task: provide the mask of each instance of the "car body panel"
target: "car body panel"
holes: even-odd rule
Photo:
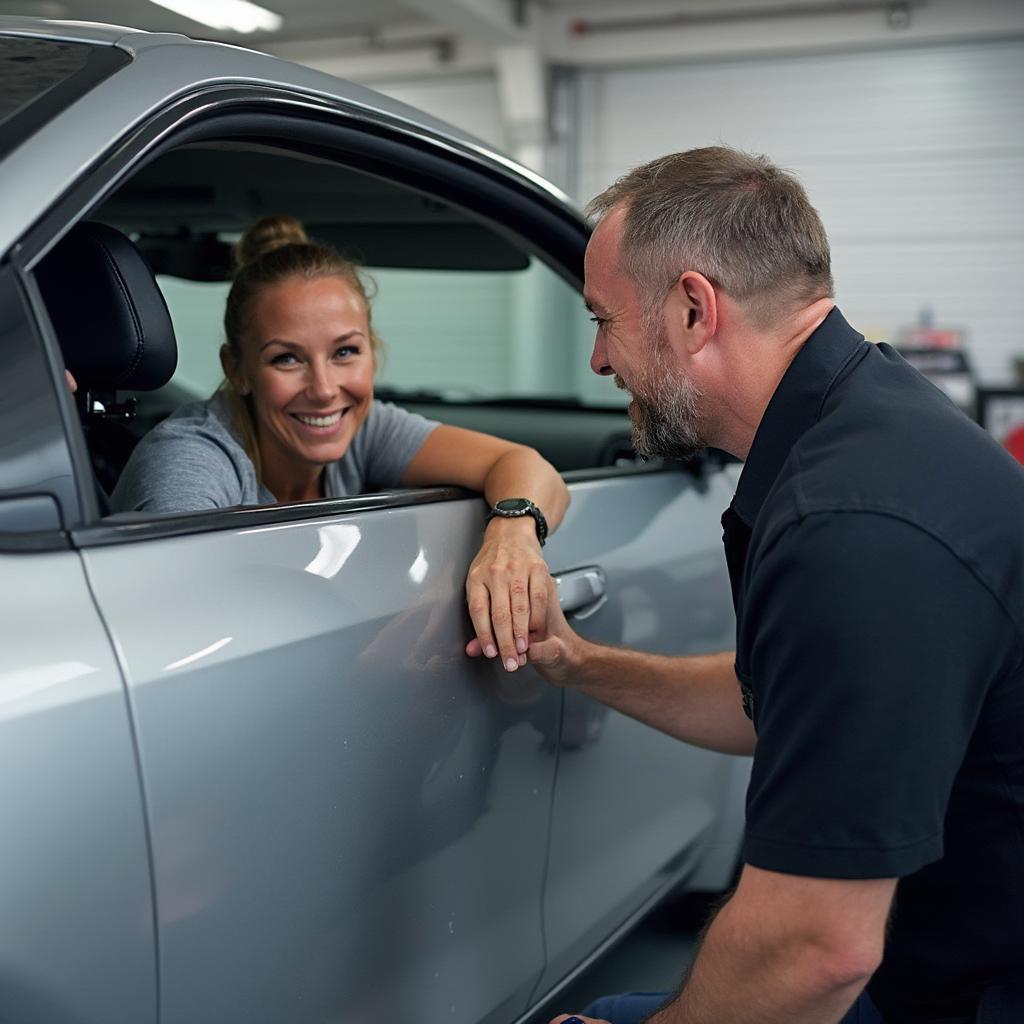
[[[6,595],[0,633],[0,812],[4,825],[0,856],[0,1014],[5,1020],[63,1022],[78,1024],[142,1024],[156,1019],[157,1001],[155,935],[145,823],[125,691],[109,640],[91,600],[79,554],[68,553],[0,554],[0,572]]]
[[[249,1021],[422,1018],[468,1021],[507,1019],[524,1010],[543,969],[541,901],[562,697],[528,669],[511,675],[462,654],[469,628],[461,603],[462,580],[481,526],[482,503],[473,499],[280,527],[105,547],[86,553],[91,578],[128,668],[153,828],[165,1024],[222,1019],[234,1007]],[[675,799],[680,777],[696,776],[703,791],[716,756],[672,744],[614,713],[562,760],[556,804],[578,805],[556,828],[562,838],[578,826],[594,839],[595,801],[621,819],[627,833],[598,864],[583,856],[576,868],[594,888],[564,924],[565,898],[550,888],[544,915],[549,938],[573,956],[596,937],[592,919],[636,908],[654,889],[637,890],[637,876],[657,887],[683,849],[691,854],[712,816],[695,798]],[[640,633],[657,647],[680,642],[675,617],[642,596],[681,581],[701,584],[706,601],[688,645],[716,650],[732,623],[728,595],[707,587],[703,562],[706,540],[696,528],[680,559],[664,555],[697,504],[696,482],[682,471],[574,485],[571,512],[546,549],[553,572],[599,563],[609,579],[608,601],[579,627],[602,640],[621,641]],[[635,791],[596,792],[574,765],[595,762],[612,772],[627,747],[643,753],[652,743],[668,751],[664,777],[638,802]],[[158,582],[158,594],[143,612],[137,592]],[[558,872],[575,870],[556,852]]]
[[[669,880],[677,881],[695,870],[704,852],[706,833],[716,827],[734,759],[680,743],[571,690],[566,695],[545,904],[548,965],[538,991],[551,988]],[[722,473],[695,478],[684,472],[661,473],[594,482],[573,487],[573,510],[583,523],[609,521],[592,541],[614,597],[590,618],[575,624],[581,633],[604,641],[667,654],[703,654],[730,649],[735,627],[730,592],[721,568],[720,527],[708,509],[729,504],[732,489]]]
[[[127,34],[137,32],[129,27],[89,22],[53,21],[30,17],[6,15],[0,18],[0,34],[13,35],[70,42],[80,42],[100,45],[113,46]]]
[[[248,1021],[396,1020],[399,1015],[460,1021],[509,1019],[522,1011],[543,967],[540,903],[561,699],[535,677],[506,677],[464,655],[463,575],[482,524],[482,502],[473,500],[94,549],[85,555],[92,580],[128,669],[152,825],[161,950],[162,1024],[241,1019]],[[141,588],[154,592],[145,609],[137,600]]]

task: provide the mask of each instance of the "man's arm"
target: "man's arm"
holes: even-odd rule
[[[897,879],[848,880],[800,877],[745,866],[737,891],[712,922],[688,978],[678,998],[649,1020],[651,1024],[703,1024],[722,1020],[736,1024],[821,1024],[842,1019],[882,960],[886,923]]]
[[[557,588],[552,581],[545,630],[531,635],[528,660],[549,682],[573,688],[659,730],[691,744],[731,754],[752,754],[755,743],[755,730],[743,710],[740,690],[733,666],[733,653],[686,657],[671,657],[600,645],[584,640],[569,627],[558,605]]]
[[[886,923],[897,879],[848,880],[800,877],[745,866],[737,890],[710,924],[688,977],[676,999],[648,1020],[649,1024],[833,1024],[841,1020],[882,960]],[[559,1015],[550,1024],[562,1024],[567,1018]]]

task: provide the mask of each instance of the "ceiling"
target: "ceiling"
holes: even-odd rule
[[[0,14],[99,22],[188,35],[193,37],[243,43],[258,48],[283,43],[320,40],[331,37],[372,36],[385,30],[449,29],[461,9],[475,17],[480,10],[497,19],[505,19],[510,26],[550,15],[576,17],[637,15],[650,10],[714,20],[757,17],[759,11],[845,9],[858,6],[859,0],[670,0],[509,0],[315,0],[260,0],[261,5],[284,17],[283,27],[277,32],[258,32],[246,35],[216,30],[174,13],[148,0],[0,0]]]
[[[231,32],[218,31],[145,0],[0,0],[0,13],[4,14],[110,23],[154,31],[174,32],[194,37],[259,45],[264,42],[288,41],[319,38],[325,35],[343,36],[367,33],[397,24],[427,28],[429,21],[398,0],[284,0],[262,0],[261,5],[281,15],[285,21],[281,31],[274,33],[260,32],[247,35]]]
[[[0,0],[0,14],[101,22],[233,43],[264,51],[356,81],[375,83],[422,76],[495,71],[501,60],[528,62],[517,50],[550,67],[619,66],[780,53],[831,51],[848,47],[915,45],[1007,36],[1024,32],[1024,0],[855,0],[255,0],[284,19],[279,31],[244,33],[217,30],[161,7],[153,0]],[[510,95],[519,95],[524,79],[513,75]]]

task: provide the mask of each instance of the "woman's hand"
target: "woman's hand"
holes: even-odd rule
[[[505,670],[511,672],[526,664],[531,634],[545,634],[549,604],[554,587],[537,538],[533,517],[525,516],[513,519],[492,518],[485,531],[484,543],[471,566],[466,581],[467,602],[476,637],[467,644],[466,653],[472,656],[500,657]]]
[[[527,620],[526,651],[520,652],[520,634],[515,626],[515,615],[511,614],[512,629],[505,629],[513,638],[511,647],[502,647],[490,591],[483,583],[484,575],[477,576],[474,585],[474,570],[489,549],[486,542],[470,571],[467,584],[471,613],[476,627],[478,619],[473,610],[474,593],[480,593],[488,601],[489,619],[482,603],[478,610],[482,617],[483,627],[477,627],[478,633],[466,646],[466,653],[471,656],[496,657],[500,652],[504,666],[509,672],[529,662],[547,682],[557,685],[567,685],[578,675],[586,660],[588,644],[569,625],[559,605],[558,587],[541,558],[539,566],[533,561],[526,592],[530,598]],[[508,587],[509,609],[514,606],[517,587],[513,575],[506,572],[493,578],[503,580]],[[497,639],[481,640],[481,628]],[[499,545],[499,551],[509,550]]]

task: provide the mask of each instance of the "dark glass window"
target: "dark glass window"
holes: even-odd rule
[[[5,121],[58,84],[82,69],[87,63],[91,47],[86,44],[14,37],[0,37],[0,124]]]
[[[125,52],[110,46],[17,36],[0,35],[0,153],[12,149],[81,95],[130,59]]]

